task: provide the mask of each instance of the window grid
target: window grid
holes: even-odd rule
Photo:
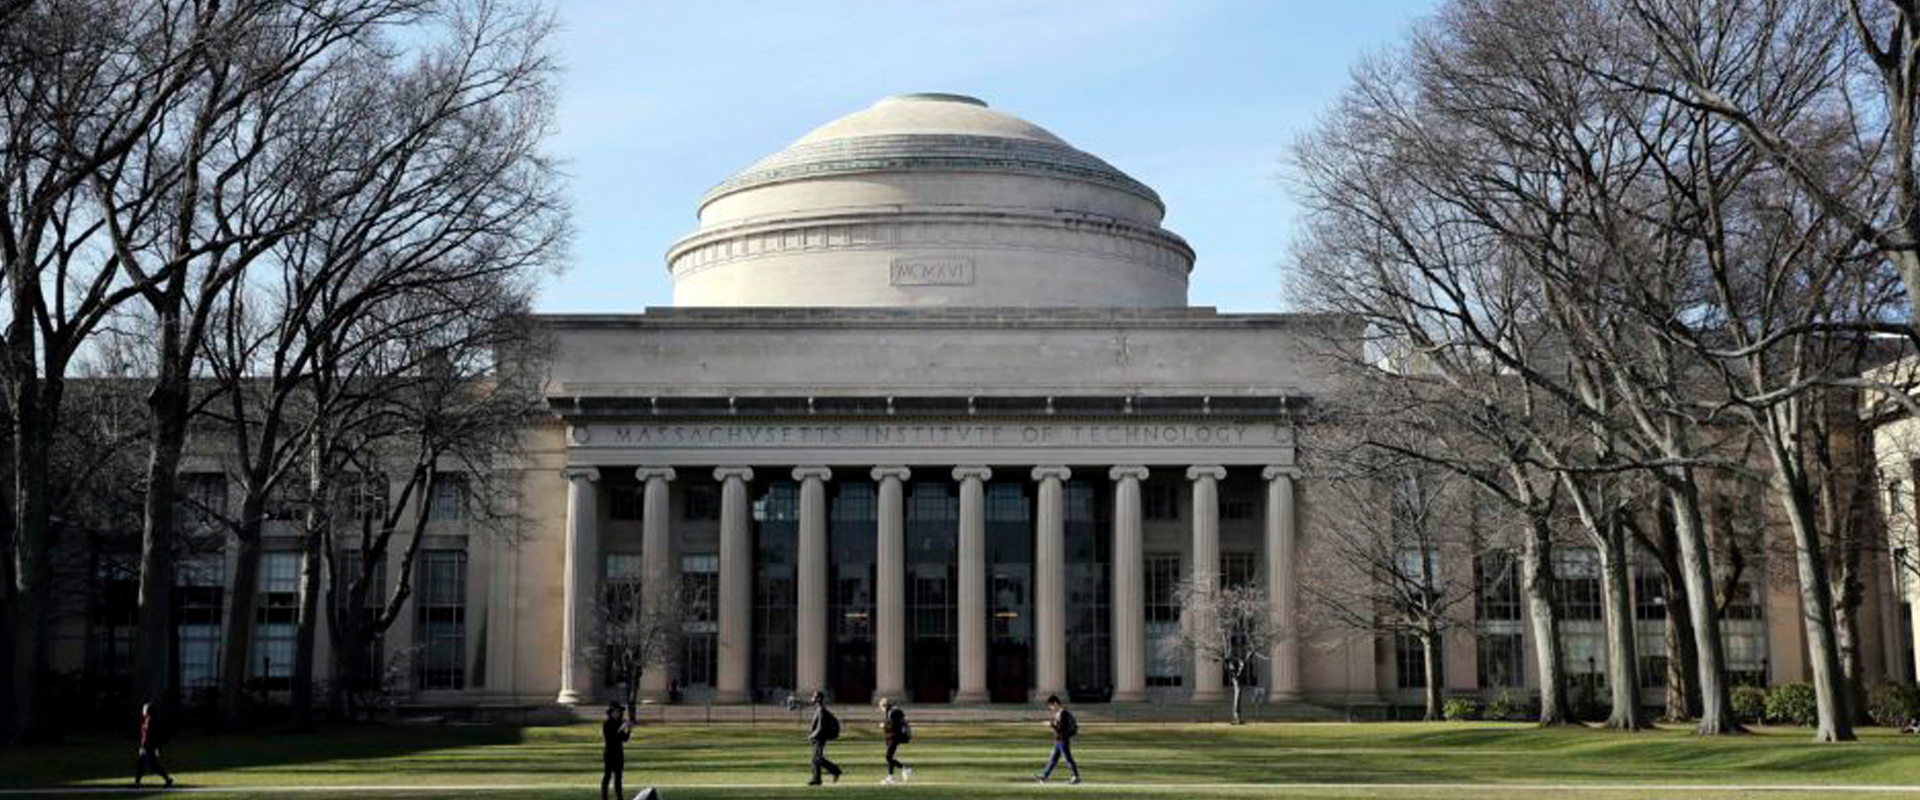
[[[465,687],[465,632],[466,552],[458,549],[427,549],[420,553],[420,593],[417,599],[416,643],[423,649],[418,670],[418,687],[423,690],[457,690]]]

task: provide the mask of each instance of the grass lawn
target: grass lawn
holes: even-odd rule
[[[1075,749],[1088,783],[1065,787],[1063,767],[1052,786],[1029,782],[1050,747],[1044,726],[921,724],[902,755],[917,768],[912,784],[884,787],[876,783],[884,773],[877,731],[852,730],[829,751],[848,771],[839,787],[804,788],[808,753],[798,726],[650,726],[637,729],[628,750],[627,792],[656,784],[667,798],[766,798],[844,795],[924,798],[1037,797],[1069,792],[1079,797],[1528,798],[1753,797],[1843,797],[1834,787],[1872,787],[1878,797],[1899,786],[1920,798],[1920,739],[1869,729],[1856,744],[1814,745],[1802,729],[1762,729],[1746,736],[1698,740],[1679,727],[1629,735],[1590,730],[1538,730],[1526,725],[1489,723],[1220,725],[1087,724]],[[165,756],[184,786],[214,791],[192,797],[413,798],[457,797],[584,798],[597,796],[599,746],[597,728],[403,727],[333,728],[314,733],[180,738]],[[63,746],[0,751],[0,799],[11,789],[69,790],[127,785],[132,764],[131,742],[77,738]]]

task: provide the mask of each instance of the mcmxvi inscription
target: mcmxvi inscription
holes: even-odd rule
[[[971,257],[925,257],[918,256],[894,258],[890,265],[890,284],[898,286],[935,285],[970,285],[974,283],[974,263]]]

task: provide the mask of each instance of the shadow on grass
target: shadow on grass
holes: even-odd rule
[[[493,771],[502,766],[483,756],[486,747],[519,744],[523,739],[521,728],[489,726],[412,727],[408,726],[356,725],[326,727],[313,732],[199,735],[180,735],[164,749],[163,761],[182,787],[192,785],[194,774],[256,770],[323,773],[334,776],[361,774],[393,775],[432,764],[431,772],[462,771]],[[0,755],[0,788],[56,787],[105,782],[131,784],[134,764],[133,742],[94,736],[70,738],[64,745],[10,749]],[[528,771],[528,764],[515,764],[513,770]],[[444,760],[430,757],[434,752],[445,752]]]

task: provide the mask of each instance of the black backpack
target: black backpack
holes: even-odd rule
[[[821,709],[820,741],[833,741],[839,737],[841,731],[839,719],[829,710]]]
[[[1076,737],[1078,733],[1077,721],[1072,712],[1063,709],[1060,715],[1059,726],[1059,731],[1062,737],[1069,739]]]
[[[891,713],[895,715],[895,741],[901,744],[910,743],[912,736],[911,727],[903,711],[896,708]]]

